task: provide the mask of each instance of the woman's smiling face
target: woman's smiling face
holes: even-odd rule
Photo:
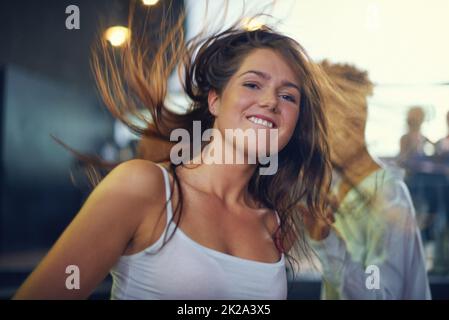
[[[244,60],[237,72],[232,76],[219,97],[213,90],[209,94],[209,107],[212,114],[216,116],[214,127],[224,135],[226,129],[234,129],[251,130],[264,129],[268,130],[277,129],[278,139],[278,152],[288,143],[294,131],[299,117],[300,95],[300,85],[292,70],[284,60],[281,55],[270,49],[254,49]]]

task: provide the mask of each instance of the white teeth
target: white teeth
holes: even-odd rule
[[[273,123],[269,121],[264,120],[253,116],[252,116],[248,118],[248,120],[256,124],[259,124],[269,128],[271,128],[273,127]]]

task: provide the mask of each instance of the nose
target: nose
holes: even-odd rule
[[[260,105],[260,106],[264,108],[268,108],[270,111],[277,112],[278,102],[277,95],[276,93],[271,91],[272,90],[266,90],[266,91],[261,98]]]

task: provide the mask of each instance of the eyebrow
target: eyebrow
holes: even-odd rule
[[[253,73],[267,80],[271,79],[271,76],[268,74],[264,72],[256,70],[249,70],[245,72],[244,72],[237,77],[241,77],[244,75],[249,73]],[[289,81],[285,80],[283,80],[281,84],[286,87],[291,87],[297,89],[300,94],[301,92],[301,91],[299,87],[295,84]]]

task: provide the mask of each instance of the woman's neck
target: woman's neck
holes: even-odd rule
[[[257,164],[243,164],[213,163],[209,157],[207,152],[203,150],[202,154],[195,157],[191,162],[193,164],[188,164],[181,168],[179,173],[182,180],[197,190],[215,197],[223,202],[226,206],[245,205],[254,205],[251,200],[248,191],[248,185],[251,178],[257,168]],[[200,163],[199,165],[194,163]]]

